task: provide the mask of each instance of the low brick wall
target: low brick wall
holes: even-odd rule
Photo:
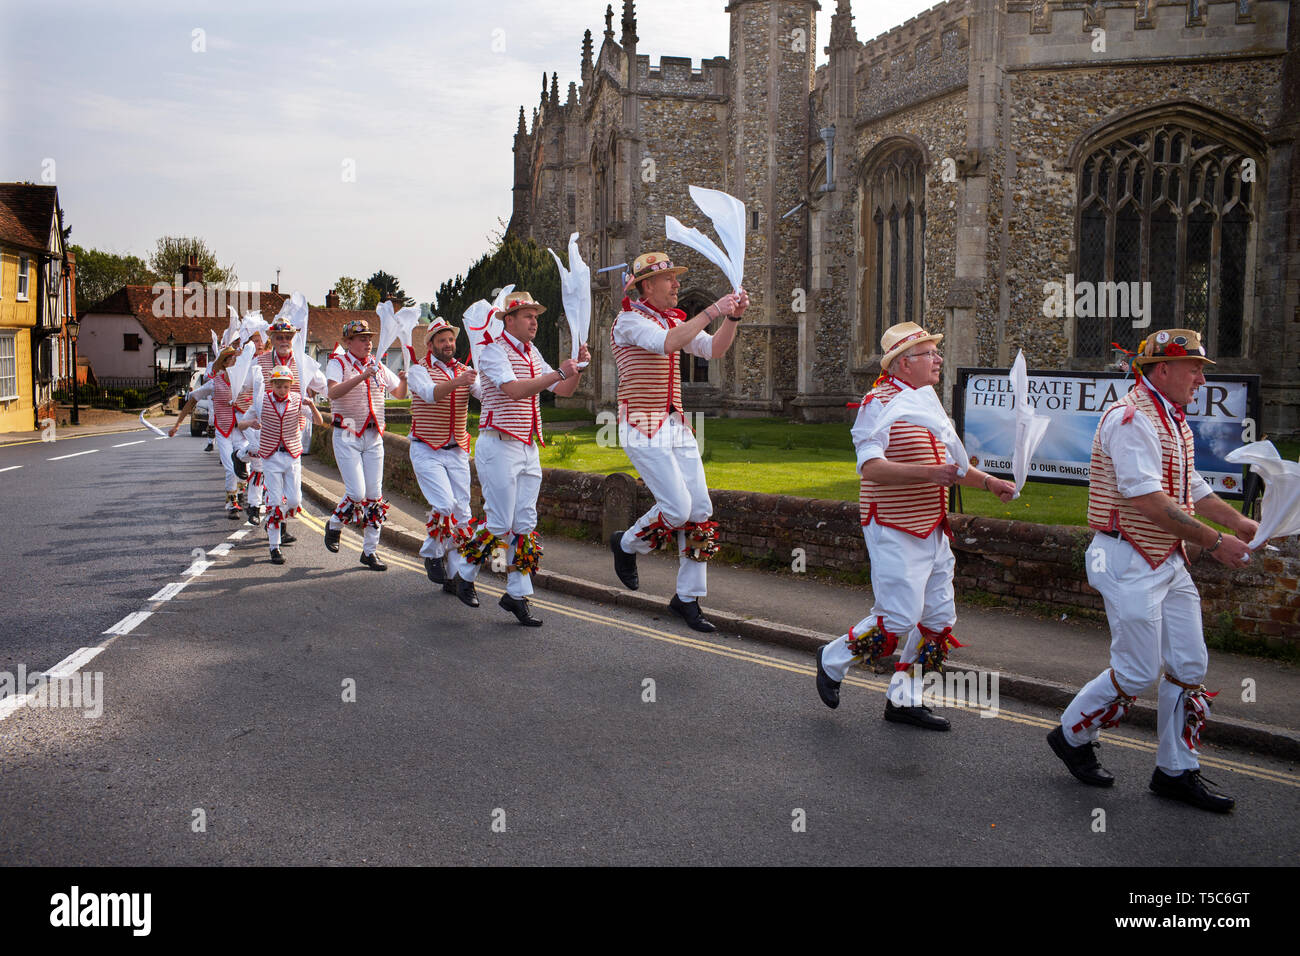
[[[1070,613],[1103,611],[1102,600],[1086,581],[1086,550],[1093,532],[1077,526],[1049,525],[952,514],[953,548],[957,557],[956,590],[978,589],[1014,601],[1038,602]],[[866,556],[856,503],[726,490],[711,491],[720,544],[741,556],[790,566],[800,548],[807,568],[856,573],[865,568]],[[1277,550],[1258,553],[1249,569],[1230,570],[1205,557],[1191,568],[1203,600],[1205,627],[1218,627],[1227,618],[1240,634],[1300,647],[1300,539],[1290,537]],[[650,508],[653,499],[642,482],[622,473],[605,476],[560,469],[544,469],[538,515],[560,526],[604,538]],[[409,439],[386,433],[385,490],[422,500],[409,459]],[[328,428],[313,431],[313,450],[322,460],[334,464]],[[481,494],[475,477],[473,491],[475,514],[481,513]]]

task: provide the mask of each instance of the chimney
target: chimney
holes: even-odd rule
[[[188,258],[187,262],[182,268],[182,276],[184,285],[192,282],[203,283],[203,268],[198,264],[197,255],[191,254]]]
[[[336,290],[332,289],[327,293],[325,301],[326,303],[326,308],[335,309],[340,308],[340,300]]]
[[[272,283],[270,287],[270,291],[274,294],[278,294],[278,283]]]

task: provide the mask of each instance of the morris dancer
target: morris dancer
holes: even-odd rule
[[[526,292],[514,292],[507,298],[502,313],[504,333],[480,352],[479,372],[482,376],[482,407],[475,462],[484,500],[484,526],[459,549],[466,563],[457,576],[458,597],[470,607],[478,606],[472,582],[478,566],[490,557],[496,546],[506,546],[508,567],[507,590],[498,604],[526,626],[539,627],[543,622],[531,615],[528,598],[533,592],[530,575],[539,566],[542,550],[536,529],[536,503],[542,476],[538,447],[542,442],[539,394],[545,388],[564,398],[573,394],[579,385],[579,363],[567,358],[557,370],[551,368],[533,343],[539,316],[547,310]],[[582,343],[578,361],[590,361],[586,343]]]
[[[268,509],[266,526],[271,562],[277,564],[286,563],[280,548],[284,519],[299,512],[301,503],[301,435],[308,419],[303,413],[302,393],[293,386],[293,371],[285,365],[278,365],[269,372],[270,390],[259,389],[249,414],[240,420],[241,427],[258,429],[259,439],[257,452],[264,474]],[[312,419],[323,425],[323,419],[313,404],[307,403]]]
[[[238,496],[247,486],[241,477],[247,474],[244,463],[234,456],[235,447],[244,440],[237,433],[236,415],[248,411],[254,397],[250,386],[245,386],[232,402],[230,382],[227,370],[239,354],[239,348],[233,345],[223,348],[212,364],[211,373],[203,384],[192,390],[169,434],[173,437],[199,400],[212,397],[212,416],[216,434],[215,442],[225,474],[226,508],[228,519],[239,520],[241,512]]]
[[[655,505],[629,528],[610,537],[615,572],[625,586],[635,591],[639,586],[636,558],[675,538],[679,561],[676,589],[668,607],[696,631],[711,632],[717,628],[702,615],[698,599],[707,593],[706,561],[716,552],[716,523],[711,521],[712,508],[697,442],[685,420],[681,394],[679,350],[706,359],[720,358],[730,347],[750,298],[744,290],[723,297],[691,319],[675,307],[680,284],[677,276],[688,269],[675,266],[664,253],[652,252],[636,258],[624,291],[638,290],[638,302],[625,297],[611,334],[618,375],[617,391],[620,444],[655,498]],[[706,331],[711,321],[726,316],[727,320],[713,336]]]
[[[1109,788],[1115,780],[1097,759],[1100,729],[1117,726],[1139,695],[1163,675],[1158,692],[1158,751],[1149,788],[1157,794],[1218,813],[1232,810],[1234,799],[1211,788],[1200,776],[1197,749],[1213,695],[1202,685],[1209,659],[1203,636],[1200,596],[1187,568],[1185,542],[1192,542],[1228,568],[1246,567],[1258,525],[1216,496],[1195,469],[1194,435],[1185,420],[1185,408],[1205,382],[1203,367],[1211,363],[1196,331],[1170,328],[1144,339],[1132,363],[1138,383],[1104,413],[1092,443],[1088,513],[1089,526],[1097,531],[1088,549],[1088,582],[1103,595],[1112,637],[1110,667],[1081,689],[1048,737],[1049,744],[1075,777],[1086,784]],[[1195,513],[1230,528],[1237,537],[1227,537],[1191,516]]]
[[[947,462],[946,448],[928,429],[901,420],[890,427],[883,444],[872,440],[887,404],[902,391],[936,385],[941,379],[942,357],[937,347],[943,337],[908,321],[888,328],[882,338],[881,375],[862,402],[852,431],[860,476],[860,516],[869,557],[874,606],[868,615],[844,635],[818,650],[817,691],[827,707],[838,708],[841,681],[854,661],[877,662],[902,646],[887,697],[884,719],[938,731],[949,731],[949,722],[923,704],[917,665],[924,671],[941,670],[951,646],[962,646],[951,633],[955,620],[953,577],[955,562],[949,543],[952,534],[947,520],[948,489],[953,483],[988,490],[1005,502],[1015,495],[1015,485],[972,467],[959,479],[956,465]]]
[[[241,427],[242,444],[233,453],[234,463],[244,462],[247,480],[246,511],[248,523],[255,525],[259,524],[265,488],[265,479],[262,467],[262,462],[257,453],[261,441],[256,427],[245,428]],[[273,352],[270,344],[264,342],[255,355],[249,371],[249,382],[245,391],[251,395],[250,404],[270,386],[259,364],[263,358],[273,358]]]
[[[467,429],[468,396],[482,400],[482,388],[477,381],[477,371],[455,360],[455,349],[460,330],[437,316],[426,331],[427,355],[409,369],[407,385],[412,396],[410,458],[417,480],[431,508],[426,526],[428,534],[420,552],[429,579],[449,593],[457,594],[462,580],[476,603],[473,581],[479,565],[466,565],[457,547],[471,538],[476,522],[470,522],[470,441]]]
[[[299,331],[287,317],[274,320],[267,330],[272,347],[256,356],[250,374],[254,394],[258,395],[268,389],[272,370],[279,365],[288,368],[292,376],[291,390],[302,394],[298,368],[293,352],[294,335]],[[247,453],[251,472],[249,480],[249,519],[251,523],[257,517],[256,506],[261,504],[265,489],[260,459],[256,457],[257,445],[253,445]],[[325,394],[329,386],[323,374],[318,371],[308,386],[308,394]],[[281,529],[281,543],[290,544],[297,540],[285,522]],[[313,411],[310,417],[304,416],[307,421],[324,421],[312,405]],[[254,431],[248,431],[247,436],[261,444]],[[273,507],[272,499],[266,498],[268,509]],[[304,441],[310,433],[309,427],[303,436]]]
[[[388,569],[374,554],[389,505],[381,498],[384,453],[383,436],[386,393],[400,399],[406,395],[405,371],[396,375],[370,355],[373,334],[364,318],[345,323],[342,333],[345,350],[330,355],[325,372],[334,424],[333,449],[345,488],[345,495],[327,522],[324,539],[327,550],[338,553],[342,526],[352,522],[364,526],[361,562],[376,572]]]

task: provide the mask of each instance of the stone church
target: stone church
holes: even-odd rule
[[[686,190],[692,184],[725,190],[746,202],[749,217],[745,285],[753,300],[734,348],[719,361],[682,357],[687,408],[729,415],[779,415],[839,421],[877,376],[882,329],[907,319],[944,334],[946,401],[958,366],[1006,367],[1022,347],[1032,369],[1101,369],[1152,329],[1187,326],[1202,331],[1220,372],[1261,375],[1265,433],[1280,437],[1300,435],[1300,22],[1300,0],[948,0],[865,43],[856,34],[850,0],[838,0],[825,50],[830,61],[817,68],[816,0],[731,0],[729,50],[703,62],[641,54],[634,0],[625,0],[617,34],[611,7],[598,52],[590,30],[582,40],[580,77],[562,100],[554,72],[530,118],[519,112],[511,231],[561,251],[575,230],[593,272],[660,248],[688,267],[679,303],[690,315],[729,290],[719,269],[663,236],[665,214],[711,232]],[[608,331],[622,295],[618,269],[593,276],[592,373],[584,376],[585,402],[596,409],[613,408],[615,376]],[[1062,302],[1047,290],[1090,285],[1098,295]]]

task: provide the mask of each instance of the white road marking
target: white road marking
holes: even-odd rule
[[[145,443],[145,440],[141,439],[136,441],[118,444],[113,445],[112,448],[117,448],[126,447],[137,444]]]
[[[192,581],[171,582],[148,599],[151,602],[164,602],[169,600],[174,597]]]
[[[160,436],[153,439],[156,440],[166,440],[171,436]]]
[[[102,633],[106,635],[124,635],[129,633],[137,626],[154,613],[150,611],[137,611],[129,615]]]
[[[86,451],[53,457],[46,460],[50,461],[57,461],[88,454],[95,453],[101,449],[92,449]]]
[[[243,529],[233,533],[229,536],[229,540],[240,540],[249,534],[251,529]]]
[[[219,545],[207,552],[208,555],[213,556],[224,556],[228,555],[232,545],[227,542]]]
[[[44,673],[45,677],[49,680],[57,680],[69,677],[104,650],[104,646],[99,646],[79,649]]]
[[[24,466],[10,466],[5,468],[0,468],[0,473],[18,469]]]
[[[27,705],[28,702],[33,699],[34,695],[30,694],[21,694],[0,699],[0,721],[6,718],[16,711]]]
[[[199,559],[193,562],[182,574],[184,576],[196,576],[201,574],[209,568],[214,562]]]

